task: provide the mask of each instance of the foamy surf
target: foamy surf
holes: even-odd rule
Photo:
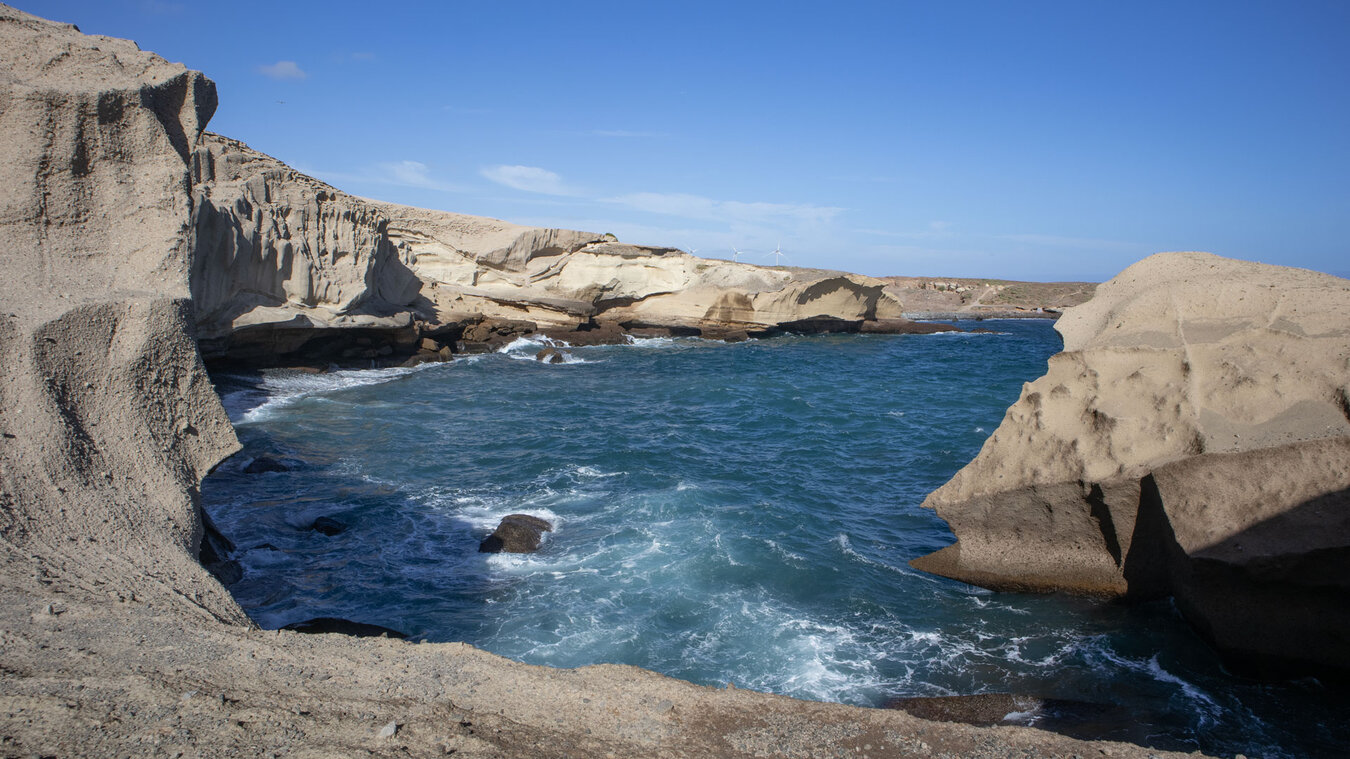
[[[348,389],[390,382],[413,373],[444,365],[430,363],[412,367],[399,367],[376,369],[344,369],[317,374],[290,370],[271,370],[256,376],[223,375],[220,379],[240,387],[222,393],[222,402],[232,422],[237,425],[252,424],[270,419],[278,410],[307,397],[318,396]]]

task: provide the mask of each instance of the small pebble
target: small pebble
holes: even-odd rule
[[[378,734],[378,738],[391,738],[397,733],[399,726],[396,721],[391,721],[382,727]]]

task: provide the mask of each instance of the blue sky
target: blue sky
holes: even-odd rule
[[[10,0],[27,12],[77,24],[85,32],[135,39],[142,47],[205,72],[218,83],[221,105],[210,126],[356,195],[519,222],[616,233],[624,241],[697,249],[698,254],[767,263],[766,254],[780,244],[789,264],[884,274],[981,276],[1039,280],[1104,279],[1146,255],[1163,250],[1195,250],[1350,275],[1350,2],[782,2],[281,2],[162,0]]]

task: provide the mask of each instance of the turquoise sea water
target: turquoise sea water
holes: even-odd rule
[[[633,664],[692,681],[875,707],[898,696],[1015,692],[1071,701],[1066,714],[1027,715],[1043,727],[1174,748],[1275,756],[1350,754],[1345,694],[1310,680],[1271,686],[1230,677],[1166,602],[1133,607],[1063,597],[998,594],[913,571],[906,561],[952,542],[950,531],[919,502],[976,454],[1024,383],[1040,375],[1060,340],[1046,322],[983,322],[998,334],[786,337],[728,345],[692,339],[638,341],[632,345],[573,349],[570,363],[550,366],[531,360],[540,344],[521,342],[506,351],[422,368],[216,377],[246,448],[203,484],[203,504],[238,548],[246,576],[230,590],[264,628],[325,615],[384,625],[433,641],[461,640],[521,661],[566,667],[605,662]],[[484,555],[475,549],[502,516],[517,512],[538,515],[557,525],[537,555]],[[261,454],[293,464],[293,471],[246,475],[244,465]],[[350,528],[332,538],[307,529],[319,515],[338,518]]]

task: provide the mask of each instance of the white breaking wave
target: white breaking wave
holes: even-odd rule
[[[583,364],[591,362],[566,349],[574,348],[570,343],[542,335],[530,335],[519,337],[501,348],[496,352],[513,359],[520,360],[534,361],[538,352],[546,348],[554,348],[560,350],[563,358],[560,364]]]
[[[428,363],[413,367],[399,367],[376,369],[341,370],[318,374],[289,371],[270,372],[263,375],[261,381],[254,381],[250,378],[233,377],[249,385],[241,389],[227,392],[222,395],[222,401],[233,424],[248,424],[268,419],[276,411],[304,398],[364,386],[386,383],[416,372],[448,364]],[[263,399],[261,403],[255,403],[261,395]]]

